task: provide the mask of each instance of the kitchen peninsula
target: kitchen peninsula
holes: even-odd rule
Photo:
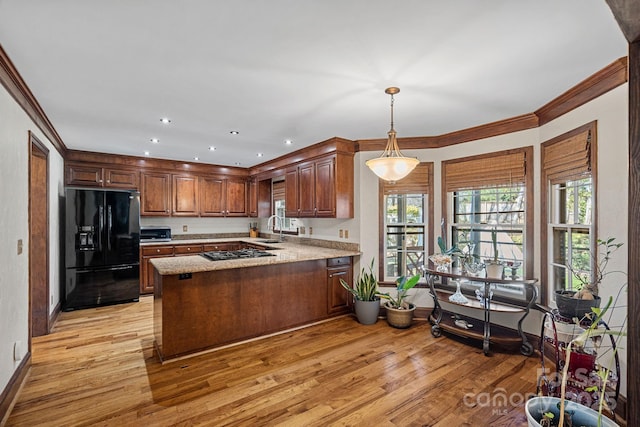
[[[234,242],[267,252],[272,256],[213,261],[202,254],[152,259],[155,280],[154,299],[154,332],[156,348],[162,361],[313,323],[349,312],[351,301],[339,281],[340,277],[350,283],[352,276],[352,258],[361,254],[356,250],[347,250],[291,243],[266,243],[261,239],[234,239]],[[228,243],[231,239],[220,239],[220,243]]]

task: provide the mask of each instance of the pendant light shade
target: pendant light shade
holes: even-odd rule
[[[393,95],[399,93],[400,89],[396,87],[390,87],[384,91],[391,96],[391,128],[388,133],[388,139],[386,147],[380,157],[366,161],[365,164],[380,178],[387,181],[396,181],[405,177],[419,164],[419,160],[415,158],[405,157],[400,153],[396,138],[396,131],[394,130],[393,109],[394,99]]]

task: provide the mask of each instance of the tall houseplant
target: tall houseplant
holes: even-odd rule
[[[361,324],[367,325],[376,323],[380,308],[380,297],[378,296],[377,279],[373,271],[374,260],[373,258],[366,273],[364,266],[358,277],[355,281],[353,287],[340,278],[341,285],[354,297],[356,317]]]
[[[394,297],[387,293],[378,293],[379,296],[387,301],[384,305],[387,312],[387,322],[392,326],[398,328],[408,328],[411,324],[413,318],[413,314],[415,310],[415,305],[405,300],[408,296],[408,291],[414,287],[420,279],[420,275],[416,275],[410,278],[403,276],[399,277],[396,281],[396,296]]]

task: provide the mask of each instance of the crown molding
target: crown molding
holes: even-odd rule
[[[60,137],[33,94],[24,81],[1,45],[0,46],[0,82],[47,138],[58,152],[64,157],[66,153],[67,148]]]

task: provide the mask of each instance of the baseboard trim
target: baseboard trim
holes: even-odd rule
[[[8,420],[11,411],[21,388],[29,372],[31,365],[31,353],[28,352],[12,376],[7,385],[0,395],[0,427],[4,426]]]

